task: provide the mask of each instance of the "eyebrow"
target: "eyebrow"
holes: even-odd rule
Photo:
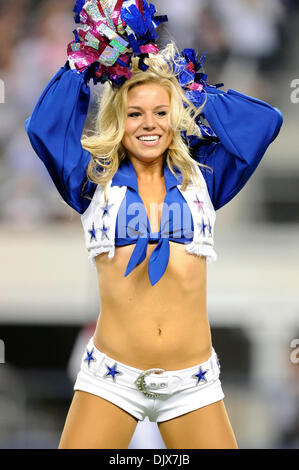
[[[128,109],[132,109],[131,108],[142,110],[144,108],[137,106],[129,106]],[[170,106],[166,105],[159,105],[154,108],[155,109],[156,109],[164,107],[168,108]]]

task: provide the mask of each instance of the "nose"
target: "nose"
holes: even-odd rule
[[[147,130],[151,130],[155,128],[156,126],[155,120],[153,114],[151,113],[146,113],[145,115],[144,113],[143,128]]]

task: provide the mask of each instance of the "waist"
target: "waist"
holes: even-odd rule
[[[94,336],[94,340],[96,347],[108,355],[120,361],[141,369],[147,369],[153,367],[173,369],[188,367],[194,364],[205,361],[211,355],[211,333],[207,315],[205,310],[174,310],[165,311],[158,309],[154,311],[145,310],[141,305],[139,310],[129,311],[120,309],[116,312],[103,309],[100,314]]]

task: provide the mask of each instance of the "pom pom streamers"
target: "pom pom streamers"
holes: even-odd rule
[[[167,21],[167,16],[161,16],[155,17],[156,9],[154,5],[148,4],[146,0],[77,0],[74,9],[75,21],[78,25],[74,32],[75,40],[68,45],[68,58],[70,66],[82,72],[96,61],[99,65],[97,69],[93,68],[95,74],[93,78],[98,82],[102,83],[109,80],[113,86],[118,86],[131,76],[132,56],[140,56],[139,66],[141,70],[145,70],[149,67],[143,62],[149,53],[158,53],[159,49],[156,43],[158,36],[156,29],[162,22]]]

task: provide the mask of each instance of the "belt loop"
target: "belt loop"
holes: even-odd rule
[[[101,357],[99,357],[98,362],[96,369],[96,373],[99,374],[100,374],[104,364],[104,360],[105,361],[107,357],[106,354],[100,351],[99,351],[101,355]]]
[[[211,359],[211,365],[213,372],[213,377],[215,378],[219,376],[220,370],[220,369],[217,362],[217,355],[213,347],[213,353]]]
[[[86,358],[87,350],[89,354],[92,352],[92,357],[95,359],[90,361],[93,362],[93,369],[96,374],[98,374],[99,373],[104,360],[105,360],[106,356],[103,352],[97,349],[95,345],[93,339],[93,335],[88,342],[85,348],[85,360]]]

